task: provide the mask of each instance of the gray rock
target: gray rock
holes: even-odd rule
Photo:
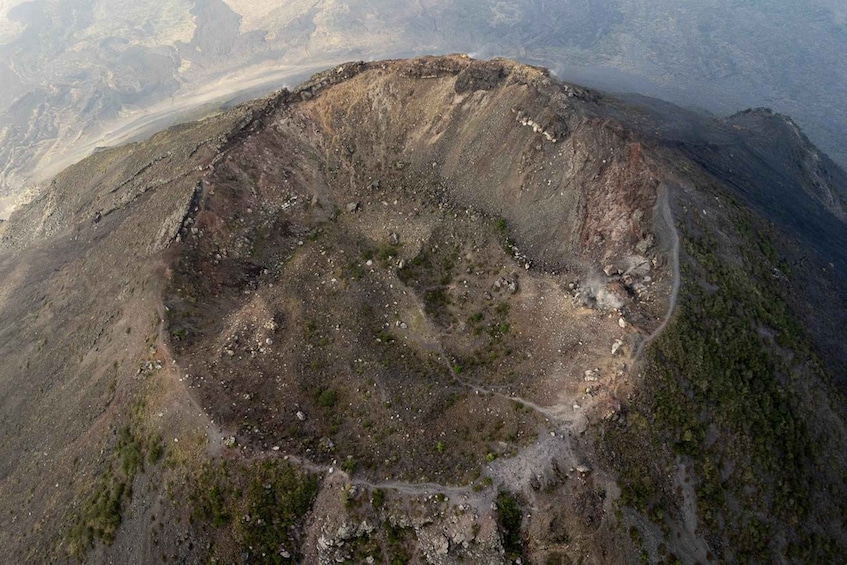
[[[445,536],[441,535],[435,538],[435,550],[437,555],[447,555],[449,551],[449,540]]]
[[[296,414],[297,419],[301,421],[305,421],[307,417],[306,417],[305,413],[301,411],[297,411]]]
[[[611,351],[612,355],[616,355],[619,352],[623,345],[623,342],[620,340],[615,340],[615,342],[613,343]]]
[[[642,255],[645,255],[648,250],[654,246],[655,240],[653,234],[648,234],[645,238],[638,242],[635,247],[638,252]]]
[[[389,244],[394,246],[399,245],[400,241],[399,235],[395,232],[391,232],[388,237]]]
[[[338,529],[336,533],[336,538],[343,540],[348,540],[355,536],[356,532],[356,526],[348,522],[344,522]]]
[[[355,212],[360,209],[359,208],[360,206],[358,202],[349,202],[346,207],[347,212],[351,213]]]

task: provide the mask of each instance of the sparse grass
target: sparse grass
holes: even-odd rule
[[[423,249],[401,269],[397,273],[398,278],[405,284],[415,289],[423,298],[425,310],[432,319],[441,325],[448,325],[456,319],[450,310],[453,301],[448,288],[453,280],[459,253],[458,247],[443,245],[438,248]]]
[[[488,365],[504,357],[511,355],[512,349],[509,342],[509,338],[511,331],[511,325],[509,321],[510,305],[506,302],[500,302],[493,306],[487,306],[467,318],[467,328],[475,338],[484,334],[488,338],[479,344],[469,357],[462,359],[462,366],[469,369]]]
[[[324,389],[320,394],[318,398],[318,404],[325,408],[333,408],[336,404],[338,400],[338,396],[337,392],[331,389]]]
[[[346,267],[343,272],[344,277],[354,281],[360,280],[364,275],[365,271],[359,261],[354,260],[348,262]]]
[[[308,320],[304,323],[303,330],[303,336],[306,342],[314,347],[323,348],[330,344],[330,340],[327,334],[321,330],[317,322],[313,320]]]
[[[157,464],[165,450],[160,435],[147,436],[136,422],[121,427],[111,453],[107,458],[106,467],[97,480],[93,489],[84,501],[65,535],[66,548],[70,556],[75,559],[81,559],[96,540],[110,545],[114,540],[116,532],[122,521],[124,508],[132,498],[132,484],[137,474],[144,470],[145,460],[150,465]],[[135,421],[142,410],[142,406],[138,405],[132,410]]]
[[[385,501],[385,492],[381,489],[376,488],[371,493],[371,503],[374,509],[378,509],[382,507]]]

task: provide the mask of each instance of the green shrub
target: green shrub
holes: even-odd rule
[[[522,510],[515,495],[507,491],[499,491],[495,503],[498,523],[503,541],[503,545],[508,558],[515,559],[522,555]]]

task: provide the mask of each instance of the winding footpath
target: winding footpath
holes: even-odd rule
[[[663,184],[660,188],[655,210],[660,213],[668,228],[671,239],[671,249],[670,258],[673,275],[672,285],[667,312],[662,322],[645,340],[641,342],[633,355],[633,359],[639,359],[645,348],[657,338],[665,328],[672,317],[676,304],[681,281],[679,262],[680,241],[678,231],[674,222],[669,201],[669,185]]]

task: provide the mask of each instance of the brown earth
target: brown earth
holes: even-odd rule
[[[619,511],[617,478],[595,451],[598,423],[627,427],[627,407],[640,380],[636,354],[669,320],[679,283],[679,245],[669,199],[686,180],[651,136],[622,119],[600,94],[551,80],[546,71],[501,60],[482,62],[451,56],[339,66],[300,86],[202,122],[166,131],[141,144],[103,151],[56,177],[52,190],[4,223],[0,286],[1,319],[18,321],[0,326],[2,417],[0,495],[9,514],[0,542],[18,562],[66,561],[70,549],[90,562],[199,562],[212,557],[225,561],[382,562],[502,562],[513,559],[502,515],[493,509],[500,489],[513,493],[520,508],[524,558],[531,562],[617,563],[638,558],[627,528],[644,517]],[[292,518],[284,540],[269,554],[244,544],[264,542],[244,501],[287,480],[306,482],[315,476],[316,494],[307,511]],[[132,493],[116,503],[121,526],[109,535],[70,536],[106,477],[129,485]],[[691,505],[671,547],[683,560],[705,560],[706,545]],[[148,455],[139,470],[128,464],[124,427]],[[280,478],[271,469],[298,469]]]

